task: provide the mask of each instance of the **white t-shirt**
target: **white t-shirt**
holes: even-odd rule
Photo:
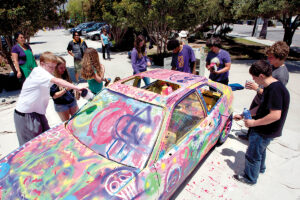
[[[50,87],[54,84],[50,82],[53,77],[54,79],[54,76],[43,68],[39,66],[35,68],[34,68],[30,74],[25,81],[22,88],[21,93],[18,99],[16,106],[16,110],[23,113],[31,113],[35,112],[40,114],[45,115],[49,100],[50,96]]]

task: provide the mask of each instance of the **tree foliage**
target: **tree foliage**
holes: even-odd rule
[[[1,35],[5,36],[7,42],[11,50],[12,42],[12,36],[15,32],[20,31],[24,32],[25,39],[26,37],[29,42],[29,38],[40,29],[44,27],[52,27],[56,25],[61,22],[61,18],[67,16],[63,13],[58,12],[59,7],[67,1],[65,0],[20,0],[16,1],[5,1],[1,2],[0,15],[0,31]],[[6,57],[11,63],[10,52],[0,49],[1,51],[5,51]]]
[[[283,40],[289,45],[292,43],[292,39],[296,29],[300,24],[300,0],[241,0],[239,1],[235,1],[233,5],[233,10],[235,19],[256,17],[257,16],[265,18],[275,18],[280,21],[283,25],[285,32]],[[292,21],[292,16],[296,16],[294,21]]]

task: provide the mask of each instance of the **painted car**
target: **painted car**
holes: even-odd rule
[[[151,70],[121,80],[105,88],[86,104],[67,122],[57,126],[35,138],[8,155],[0,161],[0,193],[1,199],[65,199],[69,200],[84,199],[168,199],[197,165],[204,156],[217,142],[222,143],[226,140],[231,127],[232,119],[232,105],[233,97],[231,89],[225,85],[210,81],[204,77],[171,70]],[[138,86],[144,77],[150,78],[151,84],[147,86]]]

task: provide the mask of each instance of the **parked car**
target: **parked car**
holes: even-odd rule
[[[82,35],[82,30],[88,28],[92,27],[95,23],[96,22],[89,22],[85,23],[80,26],[75,28],[72,33],[76,30],[79,34],[80,35]]]
[[[74,31],[82,27],[87,24],[86,22],[84,23],[82,23],[73,28],[72,28],[69,30],[72,35]]]
[[[30,141],[5,157],[0,162],[0,191],[1,199],[168,199],[191,173],[200,161],[217,142],[224,143],[230,131],[232,122],[232,107],[233,95],[231,90],[228,86],[208,80],[204,77],[171,70],[159,69],[144,72],[116,82],[103,90],[84,106],[67,122],[53,128]],[[151,84],[147,86],[137,87],[137,83],[144,77],[151,77]]]
[[[87,33],[98,30],[99,29],[106,24],[104,23],[106,22],[98,22],[100,23],[95,23],[92,27],[88,28],[82,30],[82,34],[84,37]]]
[[[103,26],[100,27],[95,31],[90,32],[85,35],[86,39],[99,40],[100,40],[100,34],[102,27]]]

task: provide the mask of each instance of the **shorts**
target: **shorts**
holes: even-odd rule
[[[75,106],[77,106],[77,102],[75,99],[72,103],[68,104],[55,104],[54,102],[54,107],[56,112],[64,112]]]
[[[74,67],[75,73],[80,73],[82,66],[80,63],[82,62],[78,60],[74,60]]]

